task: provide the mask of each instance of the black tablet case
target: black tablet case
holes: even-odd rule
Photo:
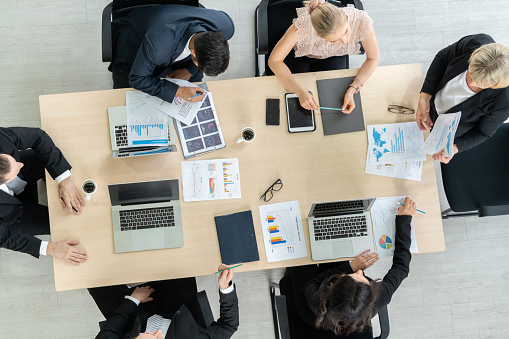
[[[259,260],[259,256],[253,221],[252,214],[250,210],[242,212],[215,217],[216,228],[217,232],[221,255],[222,262],[227,265],[250,262]]]
[[[331,135],[365,130],[362,107],[360,93],[354,95],[355,109],[349,114],[345,114],[340,111],[332,110],[327,110],[321,109],[321,113],[324,135]],[[320,106],[322,107],[341,108],[343,104],[344,95],[355,77],[346,77],[331,79],[317,80],[317,84]]]

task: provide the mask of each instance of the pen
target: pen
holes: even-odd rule
[[[245,264],[241,263],[243,264],[239,264],[231,267],[224,270],[223,270],[213,273],[216,274],[220,273],[226,270],[230,270],[237,267],[243,266]]]
[[[73,210],[78,213],[78,209],[77,211],[73,206],[72,208]],[[61,197],[61,200],[65,203],[64,199]]]
[[[189,100],[190,100],[204,93],[205,92],[200,92],[198,93],[197,93],[188,99]]]
[[[342,110],[341,108],[337,108],[323,107],[319,107],[317,108],[328,110],[337,110],[342,111]]]
[[[425,214],[427,213],[421,210],[417,209],[415,210],[421,213]],[[406,206],[405,205],[399,202],[396,203],[402,206]]]

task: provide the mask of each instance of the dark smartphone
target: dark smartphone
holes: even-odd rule
[[[278,99],[270,99],[270,98],[266,100],[266,125],[272,125],[279,126],[280,124],[280,100]]]

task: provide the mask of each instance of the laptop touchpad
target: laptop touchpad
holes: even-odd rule
[[[164,237],[164,233],[163,229],[151,229],[149,230],[140,230],[133,232],[133,246],[135,251],[165,248]]]
[[[334,258],[349,257],[353,256],[353,246],[352,241],[340,241],[336,242],[333,242],[332,245]]]

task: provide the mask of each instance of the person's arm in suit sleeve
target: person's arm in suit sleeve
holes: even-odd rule
[[[110,339],[123,338],[125,334],[129,331],[133,321],[135,314],[137,310],[138,306],[135,302],[130,299],[124,299],[122,302],[107,320],[102,329],[96,337],[96,339]]]
[[[29,254],[39,259],[40,252],[41,240],[33,236],[29,236],[13,230],[10,226],[5,224],[5,221],[0,221],[0,247],[2,247],[13,251],[17,251]],[[14,208],[19,208],[14,205],[13,204]]]
[[[230,286],[227,290],[220,290],[220,316],[218,320],[213,322],[198,338],[202,339],[209,338],[229,338],[237,331],[239,324],[239,315],[238,300],[234,284]]]

